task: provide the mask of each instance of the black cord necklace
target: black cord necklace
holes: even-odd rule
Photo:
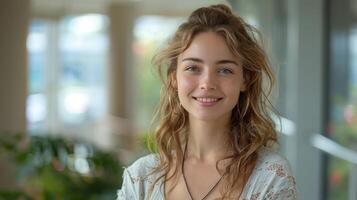
[[[187,143],[186,141],[184,152],[183,159],[181,167],[183,177],[185,185],[191,199],[192,200],[194,200],[192,196],[191,190],[190,189],[187,183],[187,182],[184,170],[184,164],[186,156],[187,146],[188,141]],[[220,177],[220,178],[214,185],[201,200],[203,200],[207,198],[214,190],[220,182],[222,180],[223,176]]]

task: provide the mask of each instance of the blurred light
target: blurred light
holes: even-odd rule
[[[140,38],[142,40],[147,40],[151,41],[160,42],[164,41],[172,35],[177,28],[178,25],[183,22],[184,18],[182,17],[178,17],[172,18],[156,16],[145,16],[141,17],[135,22],[134,35],[136,38]],[[163,31],[163,28],[165,28],[165,31]]]
[[[45,34],[43,33],[32,32],[28,35],[27,42],[27,49],[31,52],[39,52],[44,51],[47,45],[47,39]]]
[[[79,114],[84,113],[88,110],[89,106],[89,95],[87,91],[85,91],[78,89],[74,89],[76,90],[69,91],[69,92],[65,94],[64,101],[64,107],[67,112],[73,114]]]
[[[88,174],[90,171],[90,169],[88,161],[87,162],[86,157],[88,157],[88,150],[86,146],[82,144],[76,144],[74,147],[74,151],[75,157],[74,166],[75,170],[79,172],[80,173],[84,174]]]
[[[32,94],[28,96],[27,101],[27,108],[26,106],[27,111],[26,116],[27,114],[27,120],[31,123],[43,121],[46,117],[47,114],[46,99],[45,95],[41,94]]]
[[[285,135],[294,135],[296,132],[296,126],[294,122],[288,119],[281,116],[278,116],[274,114],[272,114],[271,117],[275,124],[275,129],[279,132]]]
[[[100,31],[103,27],[104,23],[104,19],[102,15],[96,14],[87,14],[89,15],[78,16],[80,17],[75,17],[69,24],[69,30],[75,34],[80,35],[84,35],[94,33]]]
[[[100,54],[106,51],[108,47],[108,38],[106,34],[107,27],[107,23],[108,19],[105,15],[95,14],[87,14],[89,15],[73,16],[69,18],[66,24],[67,20],[63,21],[63,25],[65,30],[62,34],[59,44],[61,50],[66,51],[95,52]],[[103,30],[103,32],[100,31]]]
[[[84,158],[75,158],[74,166],[76,171],[78,171],[80,173],[84,174],[88,174],[90,171],[89,165],[87,160]]]

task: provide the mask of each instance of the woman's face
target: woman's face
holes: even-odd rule
[[[184,108],[189,114],[189,116],[200,120],[209,121],[226,119],[230,119],[232,110],[238,102],[240,92],[245,91],[245,85],[243,77],[243,71],[240,60],[230,51],[223,37],[213,32],[204,32],[195,36],[191,44],[178,58],[178,64],[176,74],[176,85],[180,102]]]

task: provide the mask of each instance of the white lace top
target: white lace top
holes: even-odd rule
[[[257,163],[242,193],[240,200],[296,200],[296,184],[288,162],[284,157],[269,149],[265,148],[259,152]],[[160,174],[150,174],[152,170],[159,162],[157,156],[152,154],[140,158],[129,167],[124,170],[122,187],[117,194],[117,200],[149,200],[148,193],[152,185]],[[164,189],[163,182],[161,179],[154,185],[150,200],[164,200]]]

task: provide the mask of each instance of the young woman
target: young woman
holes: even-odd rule
[[[118,192],[118,200],[144,200],[148,199],[161,200],[185,200],[238,199],[242,200],[289,199],[296,199],[296,191],[294,178],[291,173],[287,160],[275,152],[272,147],[277,141],[277,134],[269,114],[271,108],[268,97],[274,82],[274,77],[264,52],[258,44],[254,29],[237,16],[232,13],[231,9],[224,5],[216,5],[197,9],[191,15],[188,20],[180,26],[166,47],[154,59],[154,63],[157,67],[164,84],[162,89],[159,113],[160,119],[155,135],[158,153],[149,155],[139,159],[124,171],[122,188]]]

